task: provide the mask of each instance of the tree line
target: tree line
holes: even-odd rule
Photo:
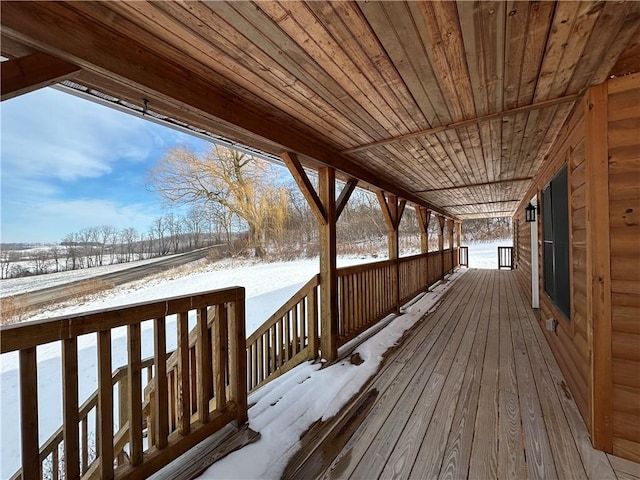
[[[250,255],[262,258],[290,259],[316,256],[318,252],[318,234],[317,221],[307,202],[291,178],[277,170],[271,163],[225,147],[213,146],[205,152],[196,152],[186,147],[172,148],[148,174],[148,188],[158,193],[170,209],[181,208],[186,214],[169,213],[155,219],[146,231],[138,231],[134,226],[120,230],[108,225],[89,227],[67,235],[58,246],[33,250],[28,256],[26,267],[16,251],[3,251],[0,265],[2,278],[88,268],[110,264],[128,262],[184,252],[214,244],[225,244],[227,255]],[[376,195],[356,188],[340,217],[337,227],[338,253],[373,255],[386,249],[387,230]],[[463,242],[482,241],[511,236],[511,220],[502,218],[471,220],[463,223]],[[405,253],[418,253],[420,244],[418,223],[413,209],[406,208],[400,225],[401,249]],[[429,227],[429,250],[437,249],[437,221],[431,220]],[[445,236],[445,249],[450,247]],[[312,184],[317,180],[311,175]]]

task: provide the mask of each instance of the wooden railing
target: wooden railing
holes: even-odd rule
[[[427,254],[427,270],[428,286],[432,285],[442,278],[444,270],[443,269],[442,255],[440,251],[434,251]]]
[[[459,266],[464,266],[468,268],[468,247],[466,246],[461,246],[459,247],[459,251],[458,260]]]
[[[80,452],[80,464],[79,471],[81,476],[87,473],[96,459],[94,440],[90,436],[90,432],[97,432],[97,422],[98,392],[97,390],[79,406],[79,414],[80,434],[79,438]],[[43,471],[50,472],[50,478],[57,478],[64,475],[64,456],[63,452],[64,442],[64,429],[61,425],[40,448],[39,457],[39,463],[48,465]],[[116,388],[119,393],[118,398],[122,398],[123,385],[127,383],[128,367],[120,367],[114,371],[112,378],[112,386]],[[125,410],[119,410],[119,429],[113,438],[125,438],[128,433],[128,423]],[[115,441],[114,446],[114,457],[117,465],[123,464],[126,454],[123,450],[124,443]],[[141,361],[141,369],[145,371],[148,379],[152,377],[152,369],[155,358],[151,357]],[[10,480],[23,480],[22,468],[12,476]],[[93,430],[89,427],[91,422],[90,417],[93,413]]]
[[[246,348],[247,382],[247,392],[254,390],[308,359],[314,360],[318,353],[318,297],[319,275],[316,275],[306,284],[252,334],[247,340]]]
[[[64,478],[111,478],[146,477],[233,420],[245,424],[247,417],[244,314],[244,288],[235,287],[228,289],[108,310],[2,327],[0,353],[19,351],[20,388],[22,477],[28,479],[42,478],[42,463],[51,455],[54,466],[51,476],[56,477],[62,461]],[[43,446],[39,446],[36,347],[51,342],[60,342],[62,347],[63,424],[61,438],[57,431]],[[78,407],[78,336],[93,333],[97,336],[98,391],[82,405]],[[177,402],[172,401],[174,394],[167,379],[166,322],[177,314]],[[112,373],[112,330],[127,326],[127,366]],[[154,354],[151,364],[141,359],[141,323],[152,319]],[[152,402],[142,402],[142,372],[145,368],[155,392]],[[91,462],[88,429],[90,410],[95,410],[95,460]],[[154,410],[151,434],[147,448],[143,443],[144,416],[147,408]],[[118,389],[120,410],[119,431],[114,433],[114,384],[127,386]],[[195,323],[195,355],[190,352],[187,331],[190,314]],[[59,454],[61,443],[64,451],[62,460]],[[178,422],[170,421],[175,413]],[[175,412],[169,411],[173,403]]]
[[[498,268],[500,269],[504,268],[513,269],[513,247],[498,247]]]
[[[445,273],[450,272],[454,267],[452,249],[448,249],[443,252],[444,272]]]
[[[400,306],[414,297],[419,293],[425,291],[429,284],[427,276],[428,260],[427,255],[416,255],[398,259],[399,271],[399,300]]]
[[[432,252],[394,260],[390,260],[338,269],[339,335],[339,345],[343,345],[391,313],[399,310],[400,306],[441,279],[444,274],[452,270],[451,250],[444,255],[441,251]],[[445,257],[449,257],[448,265]]]
[[[342,345],[383,318],[397,309],[399,304],[397,285],[397,262],[393,260],[372,263],[337,269],[338,285],[339,327],[339,345]]]

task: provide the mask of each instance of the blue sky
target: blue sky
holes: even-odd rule
[[[118,229],[133,227],[145,232],[153,219],[167,212],[158,195],[147,190],[145,184],[146,173],[172,145],[188,144],[200,149],[206,142],[181,133],[50,88],[46,88],[0,103],[1,242],[59,242],[68,234],[89,226],[112,225]]]

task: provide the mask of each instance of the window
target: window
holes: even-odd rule
[[[569,321],[570,317],[569,236],[567,166],[565,166],[542,191],[543,217],[543,242],[544,290]]]

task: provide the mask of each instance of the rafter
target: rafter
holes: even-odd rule
[[[476,118],[464,120],[445,125],[417,131],[373,142],[343,150],[341,154],[349,154],[384,145],[395,143],[414,138],[457,129],[466,126],[485,122],[511,115],[548,107],[575,101],[579,98],[579,94],[574,94],[529,105],[522,106],[507,110],[502,111]]]
[[[452,208],[470,206],[482,206],[486,205],[506,203],[515,202],[520,202],[520,201],[519,197],[518,199],[514,199],[494,201],[487,202],[481,203],[474,203],[456,204],[446,205],[442,207],[444,208]]]
[[[0,100],[4,101],[59,82],[80,71],[80,67],[44,53],[39,52],[22,57],[5,61],[0,63],[1,91]]]
[[[522,177],[520,178],[508,179],[489,182],[477,183],[476,184],[462,185],[433,189],[423,190],[419,190],[413,192],[415,193],[427,193],[460,189],[477,187],[486,186],[496,185],[506,183],[512,183],[529,181],[533,179],[533,177]]]

